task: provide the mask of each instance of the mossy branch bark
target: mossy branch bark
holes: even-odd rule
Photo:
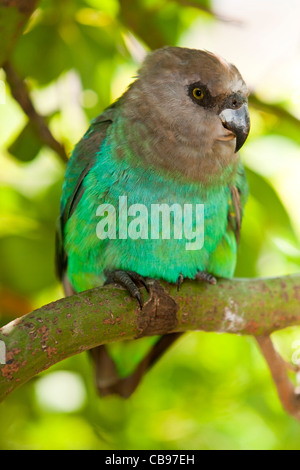
[[[219,280],[217,286],[202,284],[192,281],[185,281],[178,293],[174,285],[151,281],[151,293],[149,297],[145,290],[145,304],[142,311],[123,289],[111,286],[101,287],[59,300],[17,319],[0,329],[0,341],[5,345],[6,355],[6,364],[0,364],[0,401],[17,388],[39,373],[56,363],[81,352],[106,343],[166,333],[198,330],[235,333],[265,337],[275,331],[289,326],[300,325],[300,275],[279,278]]]

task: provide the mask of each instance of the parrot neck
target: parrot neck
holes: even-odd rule
[[[114,143],[115,154],[119,158],[127,160],[131,166],[140,167],[145,170],[150,168],[179,181],[197,183],[206,186],[228,185],[234,181],[239,161],[239,156],[226,148],[226,144],[218,142],[204,153],[198,140],[193,139],[189,140],[177,135],[165,126],[152,126],[151,120],[140,120],[120,115],[111,128],[110,141]]]

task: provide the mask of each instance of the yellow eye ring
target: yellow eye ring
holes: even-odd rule
[[[198,100],[202,100],[204,97],[204,93],[202,89],[197,87],[195,89],[194,87],[192,94],[193,92],[193,97]]]

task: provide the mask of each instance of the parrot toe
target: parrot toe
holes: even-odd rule
[[[215,285],[217,284],[217,281],[215,277],[211,274],[207,273],[208,272],[198,270],[197,275],[196,273],[195,279],[200,281],[204,281],[210,284]]]
[[[198,270],[197,274],[195,276],[195,280],[202,281],[206,282],[210,284],[215,285],[217,282],[216,278],[211,274],[207,273],[208,272]],[[185,279],[183,275],[181,272],[177,279],[176,283],[177,287],[177,291],[179,291],[181,286],[186,278]]]
[[[145,279],[139,274],[133,271],[129,271],[115,270],[117,271],[110,272],[107,276],[107,280],[105,284],[111,283],[113,282],[119,284],[125,288],[129,292],[131,296],[137,300],[141,309],[142,309],[144,304],[142,296],[139,287],[145,287],[149,294],[149,287]]]
[[[177,291],[179,291],[181,286],[184,281],[184,277],[182,273],[181,272],[177,279],[176,283],[177,287]]]

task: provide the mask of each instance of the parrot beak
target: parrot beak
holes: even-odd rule
[[[248,136],[250,129],[250,117],[248,107],[246,102],[241,107],[237,109],[233,109],[229,108],[223,110],[219,115],[223,125],[223,127],[227,129],[233,133],[236,138],[236,144],[235,153],[238,152],[245,142]]]

